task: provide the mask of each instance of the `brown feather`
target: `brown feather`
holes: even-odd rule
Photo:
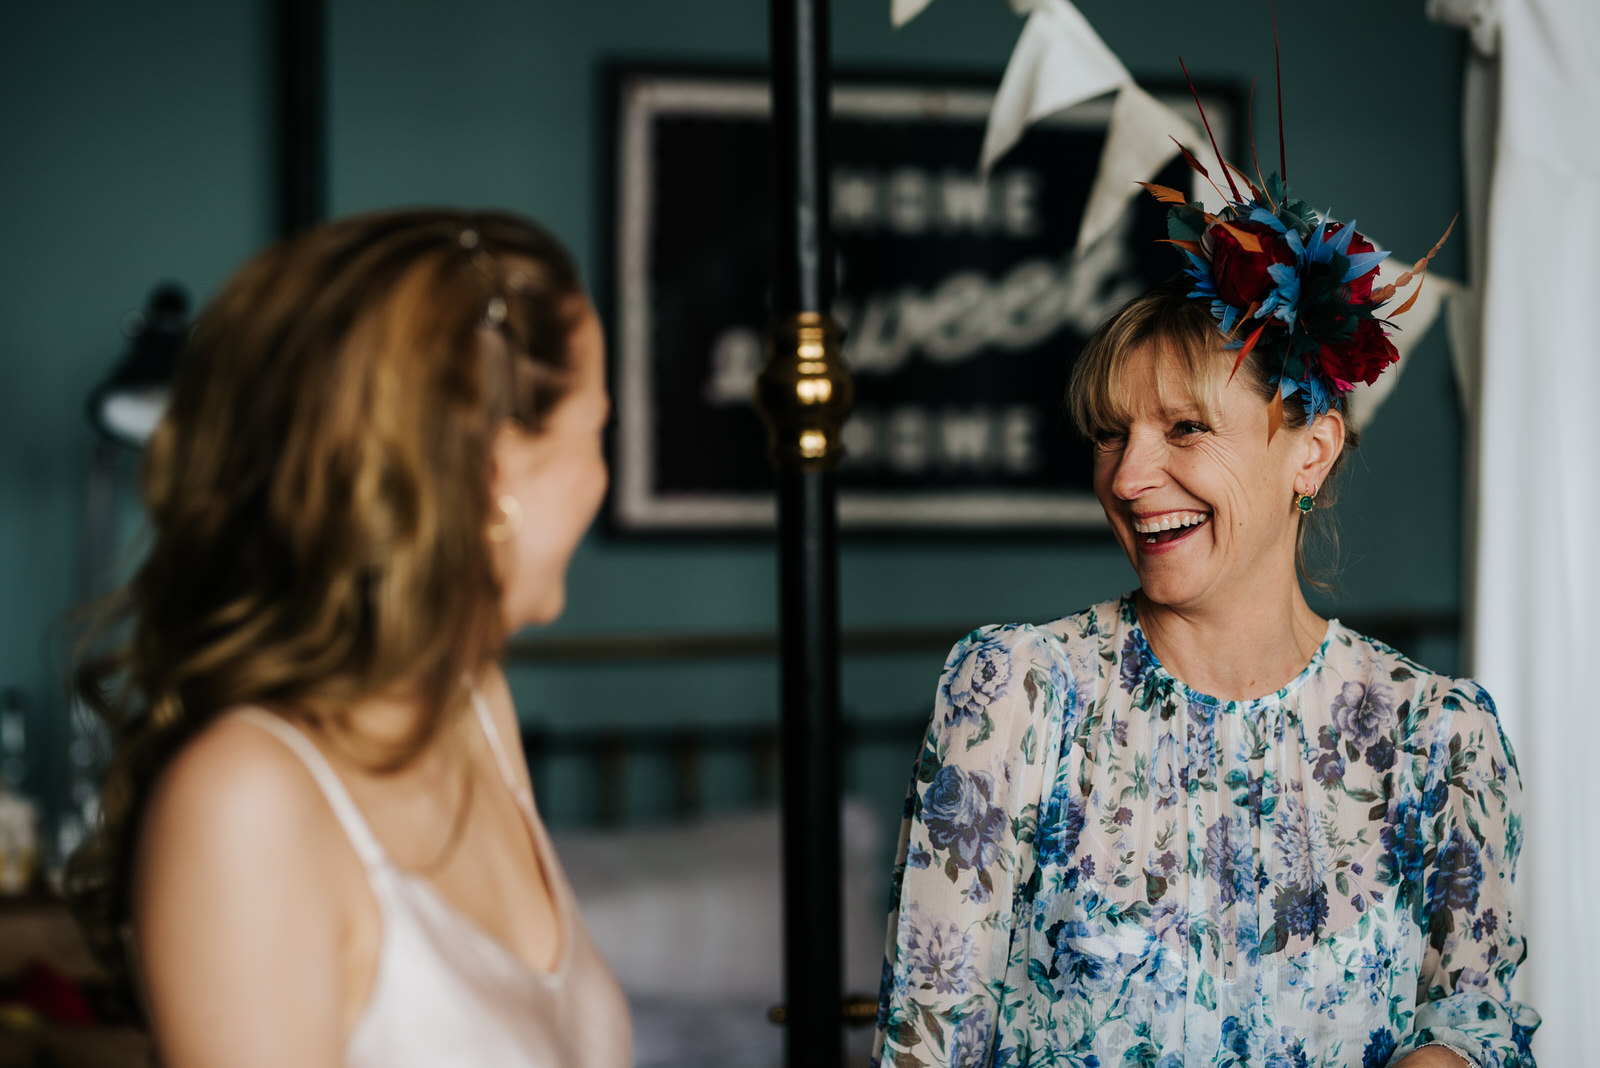
[[[1197,90],[1180,55],[1179,61],[1201,117],[1219,164],[1223,169],[1224,178],[1233,194],[1233,202],[1239,202],[1243,199],[1239,194],[1231,176],[1228,172],[1216,140],[1200,102]]]
[[[1388,292],[1381,300],[1392,296],[1396,287],[1402,287],[1408,284],[1416,277],[1417,287],[1406,300],[1391,316],[1397,316],[1406,312],[1412,307],[1420,293],[1422,281],[1425,277],[1430,262],[1441,249],[1459,218],[1459,212],[1452,219],[1444,234],[1426,255],[1415,263],[1411,270],[1401,275],[1393,285],[1384,287],[1379,293]],[[1380,299],[1378,294],[1374,294],[1374,303]]]
[[[1426,276],[1426,269],[1425,267],[1418,279],[1416,287],[1411,294],[1402,305],[1391,314],[1391,318],[1405,313],[1412,307],[1420,294],[1422,288],[1422,284]]]
[[[1189,201],[1186,193],[1170,187],[1148,182],[1138,182],[1137,184],[1153,195],[1159,202],[1166,203],[1185,204]]]
[[[1192,153],[1189,149],[1180,142],[1173,138],[1174,142],[1180,150],[1184,158],[1186,163],[1203,177],[1210,178],[1209,172],[1205,167]]]
[[[1248,252],[1258,254],[1262,252],[1263,248],[1257,236],[1230,223],[1222,223],[1221,228],[1233,235],[1243,249]]]
[[[1226,202],[1228,198],[1210,177],[1209,173],[1196,157],[1180,142],[1176,138],[1172,138],[1182,154],[1185,161],[1190,167],[1208,181],[1221,199]]]
[[[1250,139],[1251,155],[1257,179],[1260,183],[1261,189],[1264,190],[1266,183],[1262,176],[1259,161],[1256,152],[1253,135],[1253,122],[1248,126]],[[1256,186],[1251,186],[1259,201],[1265,199],[1269,207],[1275,214],[1278,206],[1262,191],[1256,191]],[[1250,102],[1247,115],[1253,115],[1253,106],[1254,82],[1252,82]]]
[[[1230,384],[1238,369],[1253,350],[1261,335],[1267,323],[1263,322],[1249,337],[1242,347],[1231,371],[1228,380]]]
[[[1228,168],[1244,180],[1252,195],[1252,199],[1258,203],[1268,201],[1262,189],[1256,186],[1245,171],[1233,164],[1229,163]]]

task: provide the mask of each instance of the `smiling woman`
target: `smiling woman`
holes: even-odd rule
[[[1155,430],[1177,447],[1201,445],[1199,457],[1237,464],[1241,469],[1264,471],[1265,456],[1230,455],[1238,450],[1271,452],[1280,426],[1295,431],[1308,427],[1307,413],[1301,404],[1278,405],[1276,426],[1272,402],[1279,394],[1278,378],[1263,352],[1253,352],[1234,368],[1233,360],[1220,355],[1222,340],[1206,307],[1188,297],[1191,286],[1185,278],[1173,280],[1130,302],[1093,335],[1074,367],[1069,393],[1070,412],[1081,433],[1096,445],[1096,491],[1129,558],[1138,564],[1117,515],[1137,512],[1135,532],[1148,535],[1179,517],[1163,515],[1148,501],[1137,508],[1108,505],[1100,473],[1113,466],[1124,480],[1138,478],[1145,453],[1136,452],[1129,463],[1128,442],[1138,411],[1149,416],[1142,431]],[[1331,547],[1338,546],[1330,509],[1337,501],[1338,477],[1349,453],[1359,445],[1359,430],[1336,409],[1318,430],[1313,448],[1336,450],[1331,462],[1314,476],[1294,482],[1297,496],[1309,496],[1317,508],[1297,507],[1299,520],[1294,526],[1294,558],[1302,578],[1316,588],[1330,588],[1324,569],[1311,565],[1308,544],[1320,536]],[[1278,444],[1277,464],[1284,462],[1293,443],[1308,444],[1292,434]],[[1200,507],[1191,513],[1209,517],[1212,510]]]
[[[1510,979],[1526,953],[1510,891],[1520,842],[1519,777],[1488,694],[1474,682],[1440,675],[1312,610],[1302,592],[1307,530],[1321,519],[1355,434],[1342,409],[1353,379],[1366,380],[1389,361],[1371,339],[1369,260],[1351,230],[1294,214],[1294,240],[1230,234],[1191,242],[1191,273],[1131,301],[1097,330],[1073,371],[1069,405],[1093,446],[1095,492],[1139,582],[1133,593],[1048,623],[980,628],[951,650],[908,800],[880,1001],[878,1051],[881,1066],[1265,1064],[1361,1068],[1473,1065],[1528,1068],[1536,1012],[1511,998]],[[1271,202],[1300,209],[1277,185]]]

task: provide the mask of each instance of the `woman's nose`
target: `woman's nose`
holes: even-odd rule
[[[1144,435],[1130,434],[1117,461],[1111,484],[1112,492],[1121,500],[1135,500],[1161,485],[1166,476],[1161,462],[1160,443]]]

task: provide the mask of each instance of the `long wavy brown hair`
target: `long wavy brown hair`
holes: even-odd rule
[[[577,268],[557,240],[528,220],[502,213],[407,209],[329,223],[267,249],[236,272],[200,317],[180,359],[169,407],[144,457],[144,493],[153,539],[133,579],[93,612],[75,686],[108,727],[114,744],[96,832],[68,868],[68,892],[93,946],[123,980],[128,976],[120,932],[129,916],[129,874],[144,806],[155,781],[184,744],[230,707],[259,705],[335,733],[345,728],[345,710],[363,696],[404,691],[425,709],[412,736],[374,760],[379,769],[399,769],[425,748],[460,702],[464,678],[497,654],[504,639],[496,574],[487,540],[492,437],[509,417],[533,432],[569,387],[569,336],[582,306]]]

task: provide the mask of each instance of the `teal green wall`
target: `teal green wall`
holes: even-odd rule
[[[272,234],[269,3],[174,0],[133,4],[95,0],[77,5],[12,5],[0,19],[0,549],[0,686],[21,686],[46,726],[63,710],[48,630],[73,603],[90,437],[82,398],[120,352],[119,322],[159,280],[177,279],[202,298]],[[596,167],[605,118],[595,70],[607,58],[759,65],[766,51],[765,4],[749,0],[330,0],[330,193],[334,213],[425,201],[508,206],[541,218],[569,243],[591,275],[606,262],[600,219],[608,181]],[[1298,191],[1400,250],[1426,250],[1461,203],[1458,150],[1460,43],[1454,32],[1424,22],[1420,5],[1368,0],[1299,0],[1281,5],[1291,169]],[[1460,570],[1460,420],[1441,329],[1420,348],[1365,441],[1344,506],[1343,613],[1455,610]],[[948,624],[951,640],[982,621],[1048,619],[1123,590],[1132,574],[1108,539],[847,542],[842,561],[844,625]],[[774,620],[774,555],[762,542],[618,541],[594,534],[574,562],[565,632],[599,633],[659,628],[770,629]],[[764,661],[676,666],[521,668],[512,672],[523,708],[555,722],[692,716],[715,721],[773,714],[777,673]],[[1084,0],[1080,7],[1136,75],[1171,79],[1180,51],[1197,78],[1271,84],[1271,29],[1265,4],[1198,5],[1167,0]],[[836,0],[834,47],[839,64],[999,74],[1022,25],[1000,0],[940,0],[904,31],[888,27],[888,0]],[[898,714],[927,705],[940,654],[850,659],[844,669],[845,704],[865,714]],[[1464,244],[1458,231],[1437,266],[1459,278]],[[1416,652],[1450,668],[1456,651],[1448,637]],[[1256,107],[1264,157],[1275,152],[1270,111]],[[869,775],[877,795],[899,792],[900,755],[890,776]]]

